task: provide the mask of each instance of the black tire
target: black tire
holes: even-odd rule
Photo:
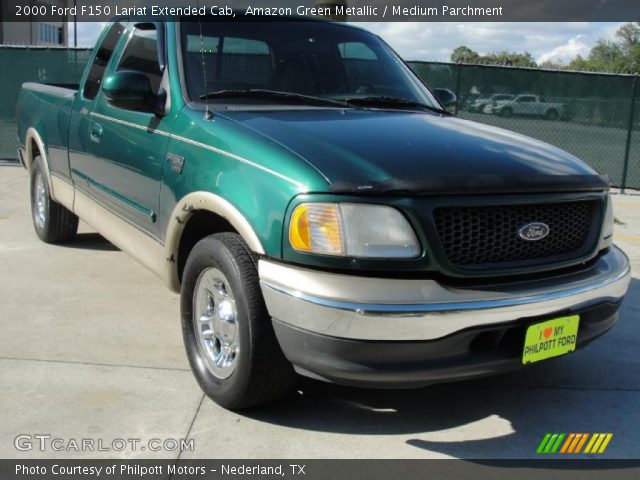
[[[513,113],[513,111],[512,109],[507,107],[508,108],[503,108],[500,113],[502,117],[506,117],[507,118],[512,117]]]
[[[221,406],[231,409],[242,409],[265,403],[286,395],[295,384],[296,375],[291,365],[285,357],[277,341],[270,318],[260,289],[256,258],[239,235],[234,233],[219,233],[207,237],[198,242],[190,252],[183,274],[181,290],[181,317],[184,343],[192,371],[205,394]],[[223,273],[233,293],[236,310],[236,333],[239,337],[240,351],[233,371],[227,378],[221,379],[211,371],[199,345],[194,323],[194,303],[196,286],[202,272],[214,268]]]
[[[52,199],[43,164],[43,159],[39,156],[35,156],[33,163],[30,182],[31,190],[30,194],[32,219],[36,233],[41,240],[47,243],[62,243],[71,241],[76,237],[79,221],[78,217],[66,208]],[[38,197],[37,188],[42,188],[40,197]],[[41,204],[38,204],[37,198],[41,198]]]
[[[553,121],[558,120],[559,116],[557,110],[551,109],[546,112],[545,118],[548,120]]]

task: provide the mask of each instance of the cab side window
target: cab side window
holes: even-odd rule
[[[159,61],[158,50],[158,32],[153,24],[144,24],[144,26],[137,26],[134,30],[127,44],[117,67],[117,71],[127,70],[142,73],[148,77],[154,94],[157,94],[159,89],[162,78],[162,73]]]
[[[83,98],[90,100],[94,100],[100,89],[104,74],[107,66],[120,39],[126,28],[126,24],[122,22],[118,22],[113,24],[98,49],[83,89]]]

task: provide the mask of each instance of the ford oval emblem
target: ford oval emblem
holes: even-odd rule
[[[533,222],[523,226],[518,229],[518,233],[519,237],[526,241],[536,241],[541,240],[548,236],[550,232],[549,226],[544,223],[540,222]]]

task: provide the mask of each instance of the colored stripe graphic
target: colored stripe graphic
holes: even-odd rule
[[[573,441],[570,446],[567,453],[571,453],[570,454],[574,453],[579,441],[581,441],[582,437],[583,434],[576,434]]]
[[[605,451],[613,436],[613,433],[596,433],[592,434],[588,433],[546,433],[537,449],[537,453],[542,454],[556,454],[554,453],[567,454],[594,453],[601,454]],[[582,450],[586,442],[586,448]]]
[[[584,433],[583,435],[582,433],[582,437],[577,446],[574,453],[580,453],[589,435],[588,433]]]
[[[546,445],[543,453],[547,454],[550,453],[552,448],[555,443],[558,436],[558,435],[559,434],[555,433],[551,435],[551,437],[547,443],[547,445]]]
[[[600,454],[604,452],[608,445],[613,435],[614,434],[608,433],[595,433],[586,448],[584,453],[596,453]]]
[[[557,452],[562,442],[566,435],[565,433],[547,433],[543,438],[537,449],[537,453],[546,454],[552,454]]]
[[[613,434],[612,433],[608,433],[605,438],[598,452],[600,454],[604,453],[605,450],[611,440],[613,436]]]
[[[590,453],[592,448],[592,447],[597,439],[597,434],[594,434],[589,441],[586,448],[585,449],[585,453]]]
[[[552,448],[551,447],[550,453],[556,453],[560,446],[562,441],[565,437],[566,436],[565,433],[560,433],[562,434],[559,434],[557,439],[555,443]]]
[[[537,449],[537,453],[542,454],[546,445],[551,436],[550,432],[549,434],[548,432],[543,438]]]
[[[576,435],[575,433],[570,433],[561,450],[560,453],[564,454],[565,453],[566,453],[570,445],[574,439]]]

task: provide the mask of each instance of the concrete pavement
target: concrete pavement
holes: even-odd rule
[[[638,346],[640,342],[640,278],[636,272],[617,327],[584,350],[560,359],[543,362],[518,373],[410,391],[375,391],[345,388],[304,380],[296,393],[278,403],[243,413],[228,412],[203,397],[188,367],[182,344],[178,314],[178,297],[168,291],[156,277],[82,224],[78,241],[62,247],[40,243],[32,229],[28,200],[28,178],[22,167],[0,166],[0,338],[4,339],[0,348],[0,458],[138,457],[143,458],[423,458],[446,457],[475,458],[534,458],[537,445],[546,432],[614,432],[605,458],[640,458],[640,384]],[[108,448],[118,439],[140,439],[137,450],[87,452],[40,450],[18,451],[13,440],[20,434],[49,434],[68,447],[70,440],[101,439]],[[617,218],[616,241],[631,257],[636,271],[640,273],[640,196],[615,196]],[[150,439],[187,439],[187,448],[163,448],[157,451],[146,448]]]

